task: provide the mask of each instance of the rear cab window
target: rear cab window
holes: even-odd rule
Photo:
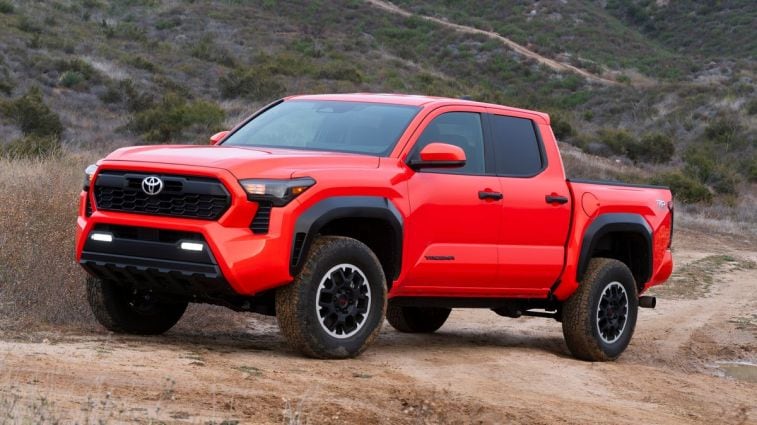
[[[532,177],[540,173],[546,166],[546,158],[540,135],[534,122],[529,119],[504,115],[488,114],[492,143],[494,147],[496,172],[499,176],[516,177]]]

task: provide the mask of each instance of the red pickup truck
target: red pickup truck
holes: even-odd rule
[[[119,149],[86,170],[77,225],[76,260],[88,271],[87,296],[97,320],[110,331],[139,334],[160,334],[170,329],[180,318],[189,302],[212,303],[237,310],[276,315],[283,335],[294,347],[310,357],[341,358],[359,355],[378,335],[384,319],[401,332],[433,332],[441,327],[453,308],[487,308],[507,318],[525,315],[551,317],[561,321],[568,348],[578,358],[595,361],[615,359],[625,350],[635,329],[638,307],[654,307],[655,298],[639,294],[668,278],[672,271],[671,242],[673,203],[668,188],[567,180],[547,114],[466,100],[407,95],[354,94],[293,96],[269,104],[233,129],[211,137],[211,146],[144,146]]]

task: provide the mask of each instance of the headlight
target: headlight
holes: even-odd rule
[[[249,179],[241,180],[240,183],[248,195],[248,199],[252,201],[269,201],[275,206],[279,207],[287,204],[316,183],[314,179],[307,177],[287,180],[259,179]]]
[[[98,166],[94,164],[89,165],[85,169],[84,173],[85,173],[83,185],[83,189],[84,191],[88,191],[95,173],[97,170]]]

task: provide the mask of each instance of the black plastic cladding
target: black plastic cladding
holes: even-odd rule
[[[297,220],[293,238],[290,268],[290,272],[293,276],[297,274],[315,236],[325,225],[334,220],[345,218],[368,218],[384,220],[390,224],[395,234],[394,242],[395,264],[394,271],[400,272],[403,242],[403,220],[401,215],[390,201],[384,197],[364,196],[343,196],[328,198],[317,203],[304,212]],[[396,278],[396,276],[387,276],[387,280]]]
[[[591,255],[595,248],[597,243],[601,240],[604,235],[616,232],[625,232],[638,234],[644,238],[646,244],[648,255],[647,255],[644,273],[639,278],[637,284],[642,284],[646,282],[651,278],[652,268],[652,231],[649,225],[644,218],[637,214],[621,213],[609,213],[601,215],[594,220],[585,233],[582,242],[576,279],[581,281],[591,259]]]

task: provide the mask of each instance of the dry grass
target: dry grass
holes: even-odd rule
[[[83,285],[85,274],[75,261],[74,242],[78,198],[83,180],[83,168],[102,157],[94,152],[79,154],[66,153],[61,156],[37,159],[0,159],[0,204],[2,208],[0,215],[0,329],[24,329],[54,325],[66,325],[96,330],[94,319],[87,304]],[[219,332],[244,326],[244,316],[223,308],[210,306],[191,306],[176,329],[187,331],[196,327]]]
[[[74,234],[78,196],[83,178],[83,168],[94,159],[85,155],[64,155],[64,156],[30,160],[0,159],[0,204],[3,210],[0,219],[0,313],[9,327],[25,326],[31,323],[61,324],[90,321],[90,314],[83,303],[83,273],[74,261]]]

